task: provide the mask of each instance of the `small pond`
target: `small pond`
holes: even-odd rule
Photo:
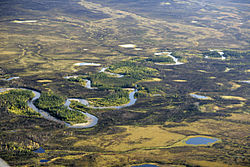
[[[192,138],[191,138],[184,142],[187,144],[198,145],[208,145],[213,143],[219,140],[216,138],[199,137],[194,137]]]
[[[42,163],[50,162],[48,161],[50,160],[43,159],[39,161]]]
[[[11,77],[5,80],[7,80],[8,81],[16,79],[19,79],[21,77]]]
[[[21,77],[11,77],[7,79],[0,79],[0,80],[9,81],[16,79],[19,79]]]
[[[249,85],[250,81],[250,80],[246,80],[244,81],[239,81],[242,83],[248,83]]]
[[[130,167],[158,167],[160,166],[149,164],[144,164],[143,165],[133,166]]]
[[[38,21],[36,20],[15,20],[11,22],[15,23],[36,23]]]
[[[45,153],[45,151],[41,146],[40,148],[34,151],[36,153]]]
[[[119,47],[126,48],[135,48],[137,46],[133,44],[122,44],[124,45],[119,45]]]
[[[101,64],[97,63],[87,63],[84,62],[80,63],[76,63],[73,65],[78,66],[101,66]]]
[[[199,99],[209,99],[209,97],[195,94],[191,93],[193,94],[190,94],[191,97]]]

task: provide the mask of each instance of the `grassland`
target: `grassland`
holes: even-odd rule
[[[118,151],[123,152],[136,149],[146,149],[163,146],[167,143],[173,143],[184,138],[185,136],[169,132],[163,128],[159,126],[151,126],[139,127],[127,126],[123,126],[119,128],[126,128],[125,132],[121,133],[120,133],[118,137],[117,134],[104,136],[95,140],[81,140],[77,141],[74,145],[74,147],[79,147],[92,143],[94,144],[92,145],[106,150],[107,151]]]

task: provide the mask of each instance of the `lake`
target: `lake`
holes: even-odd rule
[[[192,138],[191,138],[184,142],[187,144],[198,145],[208,145],[213,143],[219,140],[215,138],[200,137],[194,137]]]
[[[130,166],[133,167],[158,167],[160,166],[149,164],[142,164],[144,165],[134,166]]]

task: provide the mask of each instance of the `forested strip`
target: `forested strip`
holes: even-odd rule
[[[109,68],[110,72],[122,74],[129,76],[133,77],[132,78],[140,80],[156,74],[157,70],[153,68],[147,67],[145,65],[134,63],[136,62],[129,61],[125,61],[113,65]]]
[[[113,65],[106,71],[118,74],[123,74],[124,76],[125,77],[116,78],[104,73],[100,73],[94,74],[89,76],[89,78],[92,82],[92,86],[94,87],[98,87],[100,89],[104,89],[123,88],[131,88],[135,87],[135,83],[143,79],[151,78],[153,76],[157,75],[157,70],[138,63],[131,61],[125,61]]]
[[[73,110],[69,110],[68,108],[64,106],[65,100],[64,98],[51,92],[45,92],[41,94],[40,98],[36,101],[35,100],[35,105],[39,108],[48,112],[53,116],[61,120],[65,121],[69,123],[81,123],[86,122],[85,115],[78,111]]]
[[[1,93],[0,96],[0,108],[5,108],[10,112],[20,115],[30,116],[39,115],[39,113],[38,113],[33,110],[27,105],[27,101],[32,99],[34,96],[35,95],[31,92],[33,91],[17,89],[13,89],[6,92]]]
[[[156,56],[146,59],[146,61],[149,61],[163,63],[163,62],[166,63],[174,63],[176,62],[172,59],[174,58],[163,56]]]
[[[92,103],[92,105],[97,106],[118,106],[124,104],[129,103],[129,95],[128,91],[126,91],[121,89],[117,89],[115,90],[105,97],[100,99],[96,99],[91,101]]]
[[[223,51],[224,53],[223,57],[224,56],[227,58],[241,58],[245,57],[246,58],[250,56],[250,52],[239,52],[227,50]]]
[[[134,87],[134,83],[138,80],[130,76],[126,76],[121,78],[109,77],[108,74],[102,73],[98,73],[90,76],[90,80],[92,81],[92,85],[93,87],[97,87],[101,90],[108,90],[113,89],[118,87],[123,88],[132,88]]]
[[[235,58],[241,58],[245,57],[245,58],[250,56],[250,52],[239,52],[228,50],[224,50],[223,53],[223,56],[230,59],[230,58],[234,59]],[[216,51],[205,51],[204,53],[203,51],[203,56],[214,57],[216,58],[220,58],[222,55],[221,55]]]

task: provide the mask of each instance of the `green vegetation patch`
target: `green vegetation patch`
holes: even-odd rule
[[[250,52],[239,52],[227,50],[224,50],[226,51],[222,51],[224,52],[223,56],[227,58],[231,58],[229,59],[234,58],[243,58],[248,56],[249,57],[250,56]]]
[[[106,71],[113,73],[120,74],[124,75],[124,77],[116,78],[104,73],[97,73],[92,75],[91,74],[89,78],[92,82],[92,86],[94,87],[98,87],[100,89],[106,89],[121,88],[135,87],[135,83],[141,80],[148,79],[153,77],[157,74],[157,70],[153,68],[147,67],[145,65],[137,63],[130,61],[125,61],[110,66],[110,68]]]
[[[103,73],[98,73],[90,76],[90,80],[92,81],[92,86],[94,87],[98,87],[99,89],[103,89],[108,90],[114,88],[121,88],[134,87],[134,83],[138,80],[132,77],[128,76],[126,76],[121,78],[117,78],[111,77],[107,74]]]
[[[88,112],[89,113],[90,112],[90,108],[89,108],[85,105],[77,101],[72,100],[70,104],[70,108],[84,112]]]
[[[5,150],[11,151],[24,152],[28,153],[29,152],[35,149],[39,148],[39,144],[30,140],[29,143],[25,143],[24,145],[24,142],[19,143],[17,142],[9,142],[1,144],[1,148]]]
[[[203,56],[205,57],[206,56],[216,58],[221,58],[221,55],[216,51],[205,51],[207,52],[203,52]]]
[[[241,58],[248,57],[250,56],[250,52],[246,51],[247,52],[242,52],[230,50],[225,50],[221,52],[224,54],[222,55],[218,53],[220,52],[216,51],[206,51],[202,53],[204,57],[209,56],[207,57],[217,58],[221,58],[223,56],[227,58],[228,59],[237,59]]]
[[[86,122],[85,115],[79,112],[74,110],[70,110],[66,107],[64,105],[65,101],[64,98],[51,92],[43,92],[40,97],[36,102],[35,100],[35,105],[39,108],[44,110],[48,112],[53,116],[59,119],[67,122],[72,124],[77,123],[81,123]]]
[[[146,61],[150,61],[156,63],[174,63],[176,62],[172,59],[174,58],[163,56],[156,56],[146,59]]]
[[[27,105],[27,101],[33,98],[34,96],[33,92],[28,90],[13,89],[13,90],[8,91],[0,94],[0,108],[7,108],[8,111],[15,114],[19,115],[32,116],[37,116],[40,114],[33,110]]]
[[[113,91],[110,94],[103,98],[93,99],[89,101],[93,104],[91,105],[98,106],[118,106],[124,104],[129,103],[129,95],[128,91],[126,91],[121,89],[117,89]]]
[[[69,78],[68,81],[79,83],[81,85],[85,87],[87,82],[85,79],[86,79],[86,77],[80,76],[79,77],[73,78]]]
[[[140,80],[143,79],[150,77],[148,76],[156,75],[157,71],[157,70],[153,68],[147,67],[146,66],[141,64],[137,64],[134,62],[128,61],[124,61],[126,62],[122,62],[112,65],[111,66],[109,69],[110,72],[122,74],[127,75],[128,77]]]

